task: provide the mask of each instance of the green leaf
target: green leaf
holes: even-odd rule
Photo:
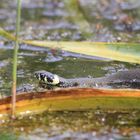
[[[59,41],[61,42],[53,41],[35,41],[31,40],[33,41],[24,41],[24,43],[37,46],[53,48],[57,49],[61,49],[67,51],[73,52],[75,53],[79,53],[87,55],[102,57],[111,59],[126,62],[136,63],[140,64],[140,44],[132,43],[113,43],[95,42],[86,42],[82,41],[80,42],[76,42],[70,41],[72,42]]]
[[[10,40],[16,41],[15,40],[15,36],[14,36],[6,31],[4,29],[0,28],[0,35]]]
[[[31,45],[43,47],[47,47],[55,49],[61,49],[67,51],[73,52],[75,53],[79,53],[87,55],[102,57],[125,62],[135,63],[140,64],[140,44],[136,43],[114,43],[96,42],[89,42],[81,41],[77,42],[71,41],[46,41],[28,40],[20,40],[21,43],[25,43]],[[11,40],[15,40],[15,37],[9,33],[0,28],[0,34],[7,38]]]
[[[54,90],[50,90],[42,92],[38,92],[22,93],[18,94],[16,98],[17,98],[16,103],[16,114],[19,115],[27,115],[29,114],[42,112],[47,110],[50,111],[74,110],[83,110],[100,108],[105,109],[134,109],[140,109],[140,90],[128,89],[115,89],[117,90],[111,89],[106,89],[86,88],[67,88],[69,89]],[[6,97],[8,98],[1,99],[0,102],[0,117],[3,118],[10,114],[11,112],[11,97]]]

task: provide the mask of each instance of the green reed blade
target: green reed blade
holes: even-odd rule
[[[21,0],[17,0],[17,9],[16,24],[16,37],[14,50],[13,63],[13,77],[12,92],[12,117],[16,116],[15,115],[15,111],[16,99],[16,91],[17,77],[17,61],[18,57],[17,59],[18,55],[19,43],[18,38],[19,40],[20,23],[21,9]]]

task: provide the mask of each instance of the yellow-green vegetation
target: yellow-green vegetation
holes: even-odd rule
[[[17,95],[16,108],[16,114],[18,115],[22,114],[23,115],[42,112],[47,110],[48,111],[52,111],[73,110],[84,110],[100,108],[105,109],[117,109],[115,110],[124,109],[140,109],[140,92],[139,90],[135,90],[127,89],[126,90],[120,89],[116,90],[106,89],[86,89],[88,88],[80,89],[76,89],[72,88],[70,89],[54,90],[42,92],[39,92],[25,93]],[[7,98],[0,100],[0,113],[3,118],[5,115],[10,113],[11,105],[11,97],[7,97]]]
[[[55,91],[51,91],[51,97],[48,96],[35,98],[34,95],[31,99],[29,95],[29,97],[22,100],[17,101],[17,106],[16,112],[17,114],[33,112],[38,112],[46,110],[76,110],[96,108],[100,107],[104,109],[109,109],[113,108],[118,109],[140,109],[140,100],[139,96],[135,96],[134,97],[135,90],[132,89],[130,94],[134,96],[132,96],[128,97],[127,91],[121,90],[122,94],[117,95],[117,89],[112,90],[112,95],[111,97],[108,91],[100,96],[94,95],[95,93],[91,91],[90,96],[84,88],[78,94],[74,92],[70,89],[68,93],[64,90],[57,92],[57,96],[53,96]],[[53,49],[59,49],[72,52],[77,53],[93,56],[101,57],[119,61],[133,63],[140,64],[140,44],[136,43],[127,43],[119,42],[121,43],[113,42],[107,43],[103,42],[73,41],[48,41],[26,40],[18,37],[19,32],[20,18],[20,5],[16,11],[18,11],[17,22],[16,32],[16,36],[13,35],[5,31],[4,29],[0,28],[0,35],[9,40],[16,42],[15,52],[14,56],[13,77],[13,81],[15,81],[14,86],[14,91],[16,88],[17,59],[18,47],[19,49],[18,43],[24,43],[30,45],[38,46],[43,47],[47,47]],[[76,23],[80,29],[80,31],[84,32],[87,36],[90,31],[90,25],[82,13],[79,12],[78,1],[76,0],[69,1],[65,0],[67,10],[72,14],[68,19],[73,23]],[[1,113],[5,112],[8,113],[11,108],[11,102],[5,102],[5,104],[0,104],[2,112]],[[58,94],[63,91],[64,95]],[[23,94],[23,97],[26,97],[27,94]],[[21,1],[21,0],[19,0],[18,2],[19,6]],[[75,16],[71,16],[76,15],[77,18],[75,20]],[[86,94],[80,94],[84,92]],[[15,100],[14,98],[13,102],[14,104]],[[140,91],[137,90],[138,94]],[[126,97],[123,96],[125,93]],[[102,92],[102,89],[99,91]],[[42,96],[42,93],[39,95]]]
[[[87,55],[96,56],[100,57],[109,58],[113,60],[116,60],[126,62],[135,63],[140,64],[140,44],[136,43],[114,43],[96,42],[92,42],[76,41],[78,42],[70,41],[46,41],[28,40],[24,40],[20,39],[19,41],[22,43],[26,43],[27,44],[36,46],[53,48],[57,49],[61,49],[67,51],[73,52],[75,53],[79,53]],[[14,41],[15,39],[15,37],[2,29],[0,29],[0,34],[9,39]]]
[[[13,73],[12,77],[13,75],[12,88],[12,116],[16,115],[15,114],[15,108],[16,104],[15,106],[16,100],[16,94],[17,80],[17,65],[18,57],[19,43],[19,38],[20,24],[21,9],[21,0],[18,0],[17,3],[17,9],[16,24],[16,31],[15,44],[13,58]]]
[[[70,51],[71,52],[84,54],[93,56],[97,56],[107,58],[109,58],[113,60],[116,60],[125,62],[136,63],[140,64],[140,45],[138,44],[118,43],[114,43],[90,42],[67,42],[59,41],[61,42],[37,41],[23,41],[28,44],[37,46],[53,48],[57,49],[61,49],[66,51]]]

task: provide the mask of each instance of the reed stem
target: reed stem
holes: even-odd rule
[[[21,9],[21,0],[17,0],[17,9],[16,24],[16,39],[14,49],[13,64],[13,72],[12,77],[13,75],[12,91],[12,118],[16,117],[15,116],[16,106],[16,92],[17,78],[17,61],[18,57],[19,43],[19,38],[20,24]]]

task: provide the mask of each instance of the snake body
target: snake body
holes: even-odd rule
[[[41,71],[35,72],[35,75],[38,80],[39,80],[41,85],[45,85],[46,88],[53,87],[77,87],[75,86],[82,87],[101,87],[99,86],[103,87],[112,84],[110,85],[118,83],[125,84],[132,86],[136,86],[136,88],[140,88],[140,69],[134,69],[132,70],[126,71],[122,71],[118,72],[115,74],[109,76],[96,78],[86,78],[88,77],[77,78],[67,79],[51,73],[46,71]]]

